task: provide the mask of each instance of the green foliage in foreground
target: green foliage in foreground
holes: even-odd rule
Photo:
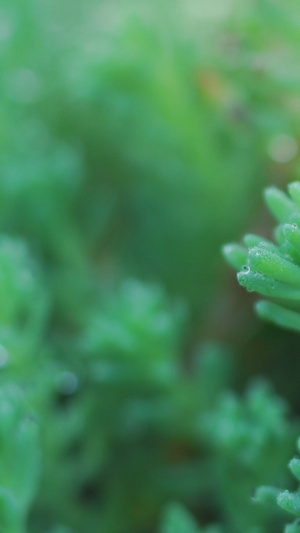
[[[273,187],[266,190],[265,197],[269,208],[278,222],[274,235],[275,243],[256,235],[249,234],[244,237],[245,246],[231,244],[224,246],[224,252],[229,262],[239,270],[238,277],[238,282],[250,292],[255,291],[269,299],[257,302],[256,309],[259,316],[283,327],[300,332],[300,186],[300,182],[293,182],[288,186],[289,196],[285,195],[283,192]]]
[[[247,247],[231,244],[224,247],[224,252],[230,264],[239,270],[238,279],[241,285],[247,288],[249,292],[255,291],[268,298],[256,304],[256,310],[261,317],[286,328],[300,331],[300,236],[300,182],[293,182],[288,186],[289,196],[275,188],[268,189],[265,195],[268,206],[279,223],[274,232],[276,244],[255,235],[248,235],[244,236],[244,242]],[[285,527],[285,533],[298,533],[300,529],[300,489],[283,491],[271,486],[261,486],[256,493],[256,501],[266,504],[272,504],[277,503],[280,508],[299,518],[294,522]],[[289,467],[295,478],[300,482],[300,460],[297,456],[289,462]]]
[[[287,490],[283,491],[277,488],[265,486],[261,486],[256,492],[256,500],[263,504],[273,505],[277,503],[278,506],[294,516],[300,517],[300,492],[299,488],[295,491]],[[297,480],[300,481],[300,461],[299,457],[294,457],[289,463],[289,467],[292,473]],[[287,525],[284,530],[284,533],[298,533],[300,530],[300,522],[299,518],[292,523]],[[299,440],[298,442],[298,449],[299,447]]]

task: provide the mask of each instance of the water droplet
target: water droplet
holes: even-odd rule
[[[242,271],[246,273],[250,272],[250,267],[248,265],[244,265],[242,268]]]

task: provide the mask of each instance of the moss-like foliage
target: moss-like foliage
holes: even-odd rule
[[[291,424],[287,424],[287,407],[283,401],[271,391],[269,386],[262,382],[256,382],[249,388],[244,399],[228,392],[220,396],[215,409],[205,415],[205,435],[212,452],[211,474],[215,479],[219,489],[220,506],[223,514],[223,522],[226,527],[226,531],[260,531],[259,524],[264,525],[267,531],[276,531],[283,519],[272,509],[259,507],[254,505],[250,496],[261,479],[273,479],[273,483],[282,483],[286,476],[284,470],[284,461],[288,461],[288,455],[292,447],[292,434],[296,435],[296,430]]]
[[[283,327],[300,332],[300,182],[293,182],[288,187],[289,196],[273,187],[266,190],[265,197],[268,206],[278,223],[275,229],[273,242],[256,235],[248,234],[244,236],[244,246],[233,244],[226,245],[223,249],[225,255],[232,266],[238,270],[238,282],[250,292],[254,291],[267,298],[256,303],[256,310],[259,316]]]

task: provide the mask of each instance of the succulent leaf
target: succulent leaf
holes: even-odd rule
[[[288,329],[300,331],[300,187],[300,181],[289,184],[288,191],[290,196],[274,187],[269,188],[264,192],[267,205],[279,223],[274,232],[276,244],[256,235],[246,234],[243,240],[248,249],[247,255],[243,246],[231,244],[223,248],[224,254],[230,264],[239,271],[237,277],[240,284],[250,292],[256,292],[269,299],[256,303],[256,311],[260,317]]]

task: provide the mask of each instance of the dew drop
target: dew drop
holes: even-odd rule
[[[246,273],[250,272],[250,267],[248,265],[244,265],[242,268],[242,271]]]

